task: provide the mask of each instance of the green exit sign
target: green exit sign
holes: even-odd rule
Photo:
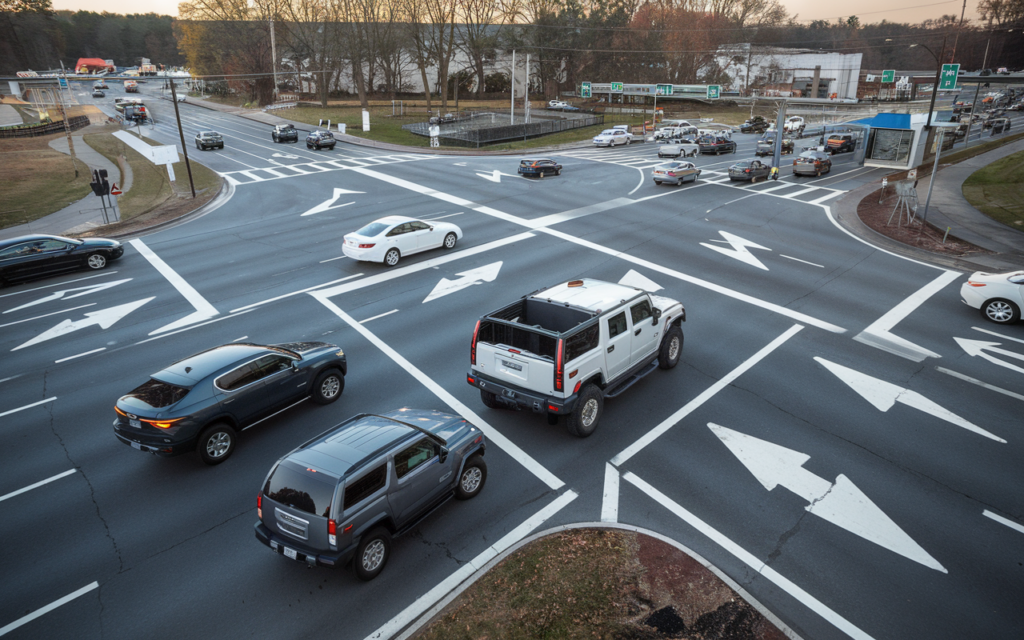
[[[616,93],[622,93],[624,89],[623,88],[623,82],[610,82],[610,91]]]
[[[708,85],[706,95],[707,99],[719,99],[721,95],[721,85]]]
[[[883,83],[893,83],[895,80],[895,70],[883,70],[881,81]]]
[[[580,95],[581,98],[592,98],[592,87],[591,82],[585,82],[581,82]]]
[[[941,69],[939,90],[950,90],[956,87],[960,65],[958,64],[943,64]]]
[[[671,84],[658,84],[656,87],[656,95],[666,96],[668,95],[672,95],[675,87]]]

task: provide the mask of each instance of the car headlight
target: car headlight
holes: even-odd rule
[[[341,349],[340,349],[336,352],[336,356],[342,357],[345,355],[343,350]]]

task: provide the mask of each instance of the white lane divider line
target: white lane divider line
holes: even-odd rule
[[[0,629],[0,636],[5,635],[28,623],[85,594],[99,587],[98,582],[94,582],[27,615],[1,628]]]
[[[365,324],[372,321],[398,312],[398,309],[393,309],[393,310],[359,321],[360,324]]]
[[[871,636],[840,615],[717,530],[631,472],[627,472],[622,477],[685,522],[696,529],[726,551],[799,601],[838,629],[856,640],[874,640]]]
[[[159,257],[140,239],[134,239],[129,242],[162,276],[194,307],[196,311],[183,318],[150,332],[150,336],[173,330],[191,324],[209,319],[219,314],[216,308]]]
[[[1020,343],[1024,343],[1024,340],[1008,336],[989,330],[978,327],[970,327],[974,330],[977,331],[998,337],[1002,339],[1008,340]],[[1,326],[7,326],[5,325],[0,325]]]
[[[219,322],[235,318],[241,315],[251,312],[251,309],[238,313],[224,316],[203,322],[197,323],[183,328],[168,332],[133,343],[136,345],[142,344],[168,337],[174,335]]]
[[[560,496],[511,531],[422,596],[393,618],[368,636],[365,640],[386,640],[392,638],[441,601],[447,595],[485,566],[488,562],[525,537],[576,498],[578,494],[570,490]]]
[[[346,258],[348,256],[341,256],[337,257],[320,261],[320,264]]]
[[[71,469],[69,470],[46,479],[7,494],[0,497],[0,502],[4,501],[45,485],[70,475],[76,473],[77,469]]]
[[[10,410],[0,413],[0,417],[2,417],[16,413],[30,408],[50,402],[54,401],[58,398],[56,396],[43,400],[39,401],[14,409]]]
[[[362,273],[351,275],[343,278],[300,290],[278,296],[255,303],[229,311],[233,314],[260,306],[286,298],[308,292],[317,289],[339,283],[362,276]]]
[[[247,335],[236,339],[232,342],[240,342],[248,338],[248,336]]]
[[[1003,389],[969,376],[946,368],[937,366],[936,370],[940,372],[965,381],[990,390],[1016,399],[1024,401],[1024,395]]]
[[[315,291],[308,293],[354,329],[450,407],[482,431],[490,442],[504,451],[554,491],[564,486],[564,482],[557,477],[523,450],[424,373],[381,339],[354,319],[329,299],[330,294],[324,291]]]
[[[61,363],[78,358],[107,350],[106,347],[102,347],[96,349],[59,359],[54,361],[56,363]]]
[[[709,387],[700,394],[610,460],[612,465],[619,467],[641,450],[658,438],[723,389],[732,384],[736,379],[787,341],[802,329],[802,325],[793,325],[789,329]]]
[[[892,333],[893,328],[931,297],[951,282],[961,277],[960,273],[946,270],[942,274],[895,306],[853,338],[856,341],[920,363],[928,357],[940,358],[939,354],[919,346]]]
[[[825,267],[822,265],[810,262],[797,258],[782,254],[778,254],[782,257],[785,258],[806,264],[821,268]]]
[[[55,315],[67,313],[71,311],[96,305],[98,303],[91,303],[50,313],[4,324],[0,324],[0,328],[9,326]]]
[[[983,511],[983,515],[991,519],[1015,530],[1021,533],[1024,533],[1024,526],[1018,523],[998,515],[986,509]]]
[[[604,486],[602,501],[601,522],[618,522],[619,487],[619,480],[620,478],[618,469],[609,463],[606,462]]]

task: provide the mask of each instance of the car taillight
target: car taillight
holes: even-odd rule
[[[123,416],[127,417],[127,415],[126,413],[115,406],[115,411],[119,414]]]
[[[563,391],[563,386],[564,369],[563,366],[563,351],[564,341],[560,338],[557,344],[554,389],[557,391]]]
[[[337,545],[336,531],[337,527],[336,522],[332,519],[328,519],[328,534],[329,544],[333,546]]]
[[[480,326],[480,321],[478,320],[475,327],[471,344],[471,364],[474,365],[476,364],[477,343],[478,334]]]
[[[750,173],[750,169],[745,169],[744,172],[746,173]]]
[[[666,173],[668,176],[675,177],[675,172],[670,171]]]
[[[359,243],[358,248],[363,249],[367,249],[372,248],[376,245],[374,244],[360,244]]]
[[[164,421],[159,421],[143,420],[145,423],[160,429],[166,429],[170,428],[173,424],[183,419],[182,417],[177,419]]]
[[[262,521],[262,493],[258,494],[257,503],[258,518]]]
[[[982,287],[986,286],[986,283],[972,281],[968,280],[967,284],[970,286],[975,287]]]

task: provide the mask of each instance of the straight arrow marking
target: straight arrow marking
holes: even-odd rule
[[[916,392],[884,381],[832,362],[816,356],[815,361],[822,365],[880,411],[885,412],[898,402],[927,413],[945,421],[1001,443],[1006,443],[1006,441],[962,418]]]
[[[67,300],[86,295],[113,287],[131,280],[131,278],[121,280],[58,291],[54,292],[49,295],[18,307],[4,311],[3,313],[11,313],[23,309],[47,302],[57,300]],[[79,292],[72,295],[64,296],[73,292]]]
[[[75,321],[68,319],[62,322],[32,339],[11,350],[14,351],[64,335],[92,325],[99,325],[101,329],[107,329],[121,319],[150,301],[156,297],[152,297],[97,311],[86,313],[85,318]]]
[[[494,263],[456,274],[463,277],[456,280],[450,280],[443,278],[423,301],[425,303],[482,282],[490,282],[495,280],[503,263],[502,260]]]
[[[1008,363],[985,352],[986,351],[993,352],[1017,359],[1024,360],[1024,354],[1022,354],[998,348],[1001,343],[973,340],[956,337],[953,338],[958,344],[969,356],[979,356],[993,363],[998,365],[1020,373],[1024,373],[1024,368]]]
[[[871,542],[930,568],[947,573],[946,569],[911,538],[844,475],[838,475],[834,484],[801,467],[811,456],[713,423],[707,423],[711,430],[769,492],[780,484],[810,504],[804,508],[809,512]]]

